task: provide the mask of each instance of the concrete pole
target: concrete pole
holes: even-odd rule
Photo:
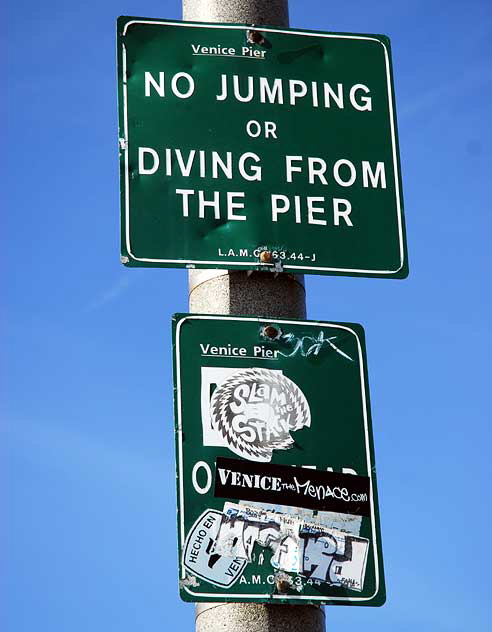
[[[241,271],[203,270],[189,270],[189,311],[198,313],[247,314],[271,317],[306,318],[304,281],[302,276],[272,273],[268,271],[249,274]],[[325,632],[324,610],[316,606],[292,606],[272,604],[226,603],[202,603],[196,605],[196,632]],[[183,19],[189,21],[245,23],[259,25],[288,26],[288,0],[183,0]]]

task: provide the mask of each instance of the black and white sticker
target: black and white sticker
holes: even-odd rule
[[[219,368],[202,367],[202,420],[204,445],[221,445],[227,447],[237,455],[252,461],[269,462],[274,450],[287,450],[295,444],[290,433],[311,425],[311,415],[309,405],[301,389],[280,371],[260,368],[252,368],[230,371]],[[213,393],[209,401],[210,393],[214,386]],[[214,373],[217,378],[214,385]]]
[[[287,465],[251,463],[243,460],[217,457],[216,464],[214,496],[222,498],[239,499],[272,503],[294,507],[298,507],[356,515],[370,516],[370,477],[301,468]]]

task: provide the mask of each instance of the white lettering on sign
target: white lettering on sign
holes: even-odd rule
[[[244,357],[248,356],[248,349],[245,347],[235,347],[230,344],[223,346],[215,346],[208,343],[200,343],[201,356],[217,356],[240,357]],[[249,355],[255,358],[276,359],[281,351],[267,348],[263,345],[253,345],[251,350],[249,351]]]
[[[315,178],[318,178],[322,184],[327,185],[328,183],[324,175],[325,171],[326,173],[327,166],[325,161],[319,158],[313,157],[308,157],[308,164],[309,184],[315,184]]]
[[[266,54],[266,51],[262,51],[255,49],[254,49],[250,46],[244,46],[241,48],[241,52],[242,56],[244,56],[252,58],[264,58]]]
[[[370,179],[372,188],[377,188],[379,179],[381,181],[381,188],[386,190],[386,178],[384,166],[384,162],[377,162],[375,172],[373,172],[370,163],[367,161],[362,161],[362,169],[363,185],[365,188],[369,188],[369,181]]]
[[[368,87],[362,84],[356,84],[350,89],[350,93],[349,95],[350,101],[354,108],[360,111],[372,111],[372,101],[371,97],[363,96],[358,96],[358,93],[361,91],[366,94],[370,94]]]
[[[193,215],[201,219],[205,219],[206,215],[206,209],[212,209],[212,213],[208,212],[208,216],[213,215],[214,219],[221,219],[221,208],[225,208],[227,219],[233,221],[243,221],[247,219],[247,216],[234,213],[235,209],[244,209],[244,203],[235,200],[235,198],[244,198],[244,192],[225,192],[226,203],[221,202],[225,194],[218,191],[206,194],[210,196],[214,199],[206,199],[204,190],[197,191],[188,189],[176,189],[176,194],[182,197],[182,213],[183,217],[190,217],[190,210],[189,199],[198,193],[198,213]]]
[[[199,54],[204,55],[224,55],[226,56],[235,54],[235,48],[231,47],[224,47],[220,45],[214,46],[204,46],[197,44],[191,44],[194,56]]]
[[[240,472],[232,471],[228,469],[221,468],[217,468],[222,485],[230,484],[230,485],[248,488],[261,489],[267,491],[279,491],[281,484],[281,478],[256,474],[248,474]]]
[[[190,195],[194,195],[194,190],[184,189],[176,189],[176,194],[182,196],[182,209],[184,218],[189,216],[189,212],[188,199]]]
[[[307,196],[305,199],[305,210],[303,210],[304,215],[307,215],[307,224],[327,226],[327,220],[319,216],[325,215],[325,208],[326,198],[322,196]],[[346,226],[354,226],[349,217],[352,210],[350,202],[346,199],[334,198],[331,201],[333,213],[333,226],[340,226],[340,219],[344,220]],[[291,209],[291,201],[288,196],[281,194],[271,194],[271,218],[273,222],[278,222],[281,215],[288,214]],[[294,221],[299,224],[303,223],[302,214],[301,196],[294,195]]]
[[[207,493],[211,487],[212,481],[212,474],[210,466],[204,461],[197,461],[192,470],[192,483],[194,488],[196,492],[202,495]],[[197,476],[198,472],[201,468],[205,471],[206,479],[205,485],[203,486],[198,483]]]
[[[352,187],[362,176],[362,185],[366,188],[370,187],[386,189],[386,178],[384,162],[376,162],[374,168],[369,161],[361,161],[360,168],[350,160],[342,158],[336,161],[330,169],[331,175],[336,184],[343,187]],[[328,169],[328,165],[324,159],[320,157],[308,157],[306,166],[306,157],[295,155],[285,155],[285,174],[287,183],[292,183],[295,178],[294,174],[302,174],[307,177],[309,183],[314,184],[317,182],[325,186],[330,185],[329,180],[324,176]]]
[[[320,202],[324,202],[324,197],[317,197],[309,196],[307,199],[308,223],[311,224],[325,225],[327,224],[326,220],[322,219],[317,219],[313,216],[316,214],[324,214],[325,210],[324,207],[315,206],[315,203]]]
[[[262,124],[255,120],[249,120],[246,126],[246,131],[249,136],[253,138],[257,138],[261,135],[263,131]],[[276,128],[276,123],[269,121],[264,121],[264,134],[265,138],[269,138],[270,136],[277,139]]]
[[[290,105],[295,105],[296,100],[304,97],[307,93],[307,86],[305,82],[298,80],[289,80],[289,85]]]
[[[248,170],[248,168],[245,161],[251,160],[256,163],[260,163],[261,161],[260,157],[256,154],[252,152],[248,152],[241,155],[238,161],[238,167],[240,175],[247,181],[261,181],[262,171],[260,166],[254,165],[250,165]]]
[[[161,162],[158,150],[148,147],[139,147],[139,175],[150,175],[156,173],[162,162],[166,176],[171,177],[176,173],[184,177],[198,176],[203,179],[208,176],[215,180],[223,177],[230,180],[238,175],[246,181],[261,181],[262,175],[261,159],[255,152],[246,152],[238,156],[229,151],[221,153],[214,151],[209,151],[192,149],[186,152],[179,149],[165,148]],[[267,126],[268,122],[265,122],[265,133],[272,134],[276,129]],[[145,157],[150,156],[153,160],[150,166],[150,159]]]
[[[192,54],[195,56],[210,56],[241,57],[245,57],[257,59],[264,59],[267,52],[266,50],[259,50],[250,46],[242,46],[240,49],[240,55],[235,47],[225,46],[219,44],[211,46],[198,44],[191,44]]]
[[[298,162],[303,160],[303,156],[285,156],[286,164],[286,179],[288,183],[292,183],[292,173],[297,172],[302,173],[302,168],[298,166],[294,166],[292,162]]]
[[[346,226],[354,226],[348,216],[350,215],[352,209],[351,204],[348,200],[335,198],[333,200],[334,223],[335,227],[340,225],[340,218],[344,219]],[[344,210],[341,208],[344,207]]]
[[[186,99],[192,96],[195,88],[195,84],[192,76],[184,72],[180,72],[173,75],[170,84],[172,93],[177,97],[181,99]],[[163,98],[166,96],[165,87],[165,72],[159,72],[158,79],[157,81],[150,71],[144,71],[144,91],[145,97],[149,97],[155,94]],[[153,88],[153,92],[152,94],[151,88]]]
[[[222,355],[234,357],[247,355],[247,349],[244,347],[233,347],[229,344],[219,347],[210,345],[209,343],[206,344],[200,343],[200,348],[203,355]]]
[[[199,208],[198,215],[199,218],[204,219],[205,217],[205,210],[207,207],[213,209],[214,217],[216,219],[220,219],[219,196],[219,192],[214,190],[213,195],[213,200],[207,200],[206,201],[204,191],[199,190],[198,193],[199,202],[198,207]]]
[[[247,220],[247,217],[243,215],[239,215],[234,213],[234,209],[244,209],[244,203],[234,201],[234,198],[244,198],[245,196],[244,192],[227,192],[227,220],[234,220],[243,221]]]
[[[171,82],[171,88],[174,94],[178,97],[184,99],[189,98],[193,94],[194,90],[194,82],[192,77],[187,73],[181,72],[174,75]],[[183,93],[179,87],[179,83],[183,78],[185,85],[188,84],[188,88]],[[181,81],[181,85],[183,85],[183,81]]]
[[[225,177],[231,180],[233,176],[232,165],[232,152],[228,151],[226,154],[226,159],[224,162],[218,152],[212,152],[212,178],[218,179],[219,175],[219,167]],[[189,153],[194,155],[194,150]],[[181,173],[186,176],[190,174]]]
[[[372,111],[372,100],[370,90],[366,85],[359,83],[347,87],[341,83],[337,83],[335,88],[328,82],[319,83],[314,81],[307,83],[298,79],[289,79],[248,76],[221,74],[219,90],[215,97],[218,102],[233,99],[243,103],[247,103],[256,100],[264,104],[285,104],[295,107],[299,101],[308,100],[313,107],[331,108],[333,105],[342,110],[349,104],[354,110],[361,111]]]
[[[167,177],[180,176],[184,178],[194,177],[232,180],[238,176],[247,182],[262,181],[263,169],[260,156],[254,152],[246,152],[238,155],[231,151],[222,152],[197,149],[182,150],[178,148],[165,148],[161,153],[153,147],[138,147],[138,175],[146,177],[159,173]],[[330,165],[321,156],[285,155],[285,181],[291,184],[303,179],[312,185],[347,189],[357,184],[363,188],[386,189],[386,176],[385,163],[381,161],[373,162],[365,160],[355,163],[346,158],[340,158]],[[354,210],[350,201],[344,197],[329,197],[317,195],[305,196],[271,193],[271,222],[278,222],[283,218],[293,220],[295,224],[307,224],[316,226],[353,227]],[[234,221],[247,221],[245,192],[178,188],[174,190],[181,199],[182,217]],[[248,134],[253,137],[261,136],[277,138],[275,123],[269,122],[248,121],[247,126]]]
[[[160,97],[164,97],[165,95],[164,76],[164,72],[159,72],[159,78],[158,83],[154,78],[150,72],[145,72],[144,76],[145,86],[145,97],[151,97],[151,85]]]
[[[265,104],[268,98],[269,103],[276,103],[283,104],[283,84],[281,79],[274,79],[271,84],[268,79],[264,77],[259,77],[259,84],[260,102]]]
[[[326,83],[324,85],[324,97],[326,103],[330,104],[330,99],[333,99],[336,104],[338,108],[343,109],[344,107],[343,90],[343,85],[340,83],[337,84],[337,92],[335,93],[330,84]]]
[[[344,159],[340,159],[334,164],[333,171],[333,175],[335,180],[340,186],[347,187],[352,186],[355,181],[356,177],[356,172],[355,167],[351,161]],[[344,179],[340,174],[341,167],[347,167],[350,174],[348,179]]]
[[[261,181],[262,175],[261,158],[255,152],[245,152],[237,157],[232,151],[222,152],[192,149],[186,152],[179,149],[165,148],[162,162],[157,149],[149,147],[139,147],[139,174],[144,175],[154,174],[163,162],[165,176],[172,176],[175,171],[184,177],[198,176],[204,179],[208,175],[214,179],[225,178],[232,179],[237,175],[248,181]],[[364,188],[386,188],[386,175],[384,162],[371,163],[365,160],[360,161],[360,166],[347,159],[342,158],[336,161],[330,170],[326,161],[320,157],[307,157],[296,155],[285,155],[285,172],[286,182],[291,183],[296,179],[295,174],[300,174],[308,180],[309,184],[319,183],[325,186],[331,184],[326,175],[328,171],[336,184],[343,187],[352,187],[360,178]],[[247,126],[248,135],[256,137],[262,134],[276,138],[276,125],[268,120],[262,124],[257,121],[248,121]]]
[[[159,162],[160,162],[158,153],[154,149],[150,148],[143,147],[139,147],[138,154],[139,174],[147,175],[151,175],[155,173],[159,167]],[[152,158],[152,166],[145,167],[146,159],[145,160],[146,154]]]

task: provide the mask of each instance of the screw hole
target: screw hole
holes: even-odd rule
[[[264,42],[264,38],[262,34],[258,31],[254,30],[248,30],[247,33],[247,40],[248,42],[253,44],[262,45]]]

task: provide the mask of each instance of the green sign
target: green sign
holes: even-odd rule
[[[118,75],[121,183],[121,260],[128,266],[158,266],[243,269],[269,268],[291,272],[404,278],[408,273],[389,39],[384,36],[328,33],[270,28],[252,31],[243,25],[183,23],[121,16],[118,21]]]
[[[178,314],[173,319],[178,513],[179,579],[181,597],[188,601],[226,601],[316,604],[382,605],[385,592],[363,328],[358,324],[265,319],[261,318]]]

